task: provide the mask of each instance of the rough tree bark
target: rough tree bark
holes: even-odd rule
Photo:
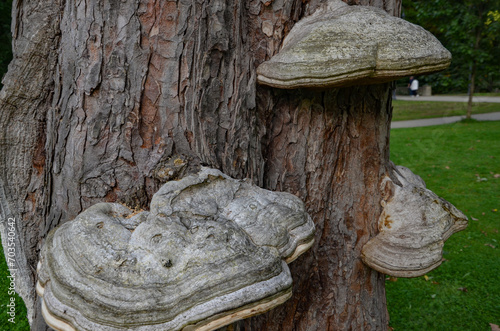
[[[390,84],[321,91],[287,91],[255,86],[255,68],[278,51],[283,39],[296,21],[314,11],[321,1],[285,0],[224,1],[72,0],[15,0],[13,6],[13,57],[0,97],[0,192],[2,241],[5,246],[5,220],[16,218],[16,238],[17,288],[30,311],[30,321],[34,330],[45,330],[34,290],[36,264],[43,239],[52,228],[71,219],[97,201],[120,201],[132,207],[147,208],[152,196],[165,180],[176,178],[204,163],[236,178],[249,178],[266,189],[292,192],[304,200],[317,225],[316,244],[310,251],[292,264],[294,295],[285,305],[262,316],[237,323],[236,328],[252,330],[290,330],[385,329],[388,321],[383,276],[364,265],[359,258],[361,247],[377,232],[376,221],[381,211],[378,187],[381,178],[389,169]],[[400,0],[345,1],[354,5],[373,5],[398,16]],[[181,158],[187,166],[179,167],[172,160]],[[165,177],[165,169],[173,169],[173,174]]]
[[[273,108],[272,129],[269,134],[269,161],[266,165],[265,187],[272,189],[293,192],[305,201],[317,227],[316,244],[301,258],[290,265],[294,281],[294,295],[289,301],[262,317],[257,317],[244,323],[246,330],[347,330],[351,329],[380,330],[386,329],[388,321],[385,297],[384,276],[364,265],[359,257],[362,247],[377,230],[376,220],[381,213],[379,185],[380,178],[387,172],[389,155],[388,142],[391,109],[389,84],[343,89],[325,93],[305,92],[293,95],[286,93],[273,96],[276,103]],[[270,94],[276,91],[266,91]]]

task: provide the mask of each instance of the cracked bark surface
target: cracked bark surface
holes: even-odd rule
[[[315,246],[291,265],[295,293],[287,303],[264,316],[251,319],[230,327],[251,330],[386,329],[387,323],[383,275],[363,265],[359,257],[362,246],[376,234],[380,207],[379,181],[388,171],[388,142],[391,111],[389,84],[355,87],[326,91],[285,91],[256,86],[256,67],[278,51],[283,39],[296,21],[315,10],[320,0],[231,1],[170,1],[16,0],[13,6],[13,37],[14,59],[9,68],[0,97],[0,197],[2,221],[14,216],[17,224],[18,289],[30,310],[30,318],[34,331],[47,329],[35,300],[35,270],[41,245],[48,232],[97,202],[123,202],[131,207],[145,208],[164,180],[179,178],[203,164],[220,170],[234,178],[248,178],[263,188],[293,193],[303,200],[317,227]],[[350,4],[373,5],[394,14],[399,14],[400,0],[346,1]],[[5,228],[1,227],[5,246]]]

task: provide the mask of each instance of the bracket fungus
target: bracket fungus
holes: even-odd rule
[[[238,320],[264,312],[284,302],[291,296],[292,280],[287,264],[313,243],[314,226],[301,201],[291,194],[267,191],[246,182],[233,179],[214,169],[203,168],[198,174],[188,176],[178,181],[167,182],[153,197],[150,210],[135,214],[126,207],[115,203],[101,203],[88,208],[74,219],[51,231],[42,249],[38,270],[37,292],[42,298],[42,311],[47,324],[57,330],[213,330]]]
[[[451,55],[431,33],[418,26],[388,14],[384,11],[373,7],[363,6],[350,6],[339,0],[332,0],[312,14],[296,23],[284,41],[281,50],[268,61],[261,64],[257,70],[257,79],[260,84],[287,89],[306,87],[319,88],[373,84],[395,80],[406,76],[424,74],[442,70],[448,67],[451,61]]]
[[[159,215],[186,215],[186,219],[193,214],[205,217],[220,217],[231,220],[240,226],[250,237],[253,242],[260,246],[271,246],[276,248],[284,260],[289,263],[296,259],[300,254],[312,246],[314,239],[314,225],[301,200],[292,194],[280,192],[274,192],[257,187],[244,181],[235,180],[214,169],[204,168],[198,174],[185,177],[178,181],[171,181],[165,184],[154,196],[151,203],[151,211]]]
[[[439,266],[442,261],[442,251],[444,243],[453,233],[463,230],[467,227],[467,218],[464,214],[451,204],[426,188],[422,179],[407,168],[398,165],[394,172],[394,180],[387,176],[382,180],[381,189],[385,196],[381,203],[383,210],[378,223],[380,233],[364,245],[362,252],[362,258],[365,263],[374,269],[385,274],[398,277],[416,277],[421,276]]]

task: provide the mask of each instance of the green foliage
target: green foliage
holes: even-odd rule
[[[11,41],[12,41],[10,28],[11,22],[11,12],[12,0],[8,0],[6,1],[1,1],[0,4],[0,79],[7,72],[7,68],[12,58]]]
[[[463,92],[467,91],[469,83],[471,69],[474,61],[477,65],[476,91],[491,91],[500,88],[500,65],[498,59],[500,55],[500,15],[498,11],[500,7],[500,0],[412,0],[403,2],[403,17],[413,23],[420,25],[434,34],[452,54],[453,58],[450,68],[441,73],[434,74],[420,78],[422,84],[429,84],[433,86],[433,90],[438,93]]]
[[[425,180],[428,188],[455,205],[469,217],[469,225],[467,229],[454,235],[444,244],[444,261],[440,267],[424,276],[412,279],[392,278],[386,281],[388,308],[391,320],[390,324],[396,331],[403,330],[491,330],[489,323],[500,325],[500,233],[500,121],[494,122],[473,122],[434,127],[403,129],[396,129],[391,131],[391,160],[398,164],[406,166]]]

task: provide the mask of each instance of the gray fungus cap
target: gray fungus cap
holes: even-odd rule
[[[303,88],[325,88],[380,83],[395,80],[406,76],[426,74],[442,70],[448,67],[451,61],[451,55],[433,35],[421,27],[390,15],[380,9],[364,6],[349,6],[339,0],[332,0],[309,16],[297,22],[283,42],[283,47],[277,54],[257,68],[257,80],[261,84],[284,89]]]
[[[397,166],[392,180],[388,175],[382,180],[381,187],[384,197],[381,203],[383,208],[378,224],[379,233],[364,245],[361,256],[364,262],[372,268],[385,274],[398,277],[416,277],[421,276],[438,267],[442,262],[442,258],[444,242],[454,233],[466,229],[468,222],[467,217],[453,205],[426,188],[423,180],[409,169],[401,166]]]

